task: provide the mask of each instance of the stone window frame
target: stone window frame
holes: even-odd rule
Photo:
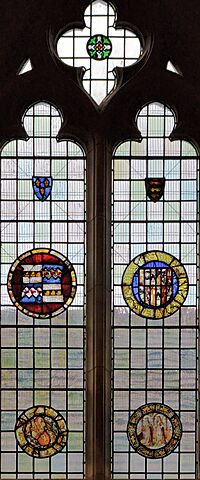
[[[176,113],[178,121],[170,140],[183,139],[191,141],[198,147],[200,143],[199,117],[200,103],[194,77],[194,81],[190,81],[189,74],[182,77],[166,70],[169,54],[170,46],[163,42],[162,28],[166,9],[157,2],[149,8],[148,2],[144,0],[140,7],[130,0],[122,7],[120,0],[114,0],[113,3],[118,11],[118,25],[123,27],[128,26],[142,33],[144,41],[144,54],[138,62],[126,70],[120,69],[119,73],[121,77],[120,85],[98,108],[81,87],[81,69],[65,66],[58,58],[56,52],[56,39],[62,30],[74,26],[83,28],[83,10],[91,2],[83,0],[70,0],[66,2],[59,0],[59,4],[53,0],[48,0],[48,11],[42,8],[38,16],[39,2],[31,0],[29,9],[26,9],[26,1],[22,0],[17,19],[14,14],[8,29],[8,7],[5,11],[0,23],[5,35],[1,54],[0,139],[1,146],[13,138],[25,139],[26,135],[21,122],[22,113],[31,105],[39,101],[45,101],[51,103],[61,110],[64,120],[58,138],[78,141],[86,151],[87,158],[87,339],[86,390],[87,399],[86,462],[86,480],[110,480],[110,385],[111,367],[110,363],[111,333],[110,321],[111,289],[110,271],[111,267],[111,204],[110,200],[112,152],[117,145],[128,138],[136,141],[140,141],[140,134],[134,122],[138,110],[147,103],[155,101],[169,105]],[[16,74],[26,58],[31,58],[33,69],[22,75]],[[176,36],[176,32],[172,32],[172,41]],[[30,29],[31,23],[35,27]],[[190,48],[194,47],[190,41]]]

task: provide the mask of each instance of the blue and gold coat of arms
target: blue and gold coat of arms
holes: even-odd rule
[[[32,177],[32,179],[33,189],[35,194],[40,201],[43,201],[47,199],[51,192],[53,182],[52,177]]]

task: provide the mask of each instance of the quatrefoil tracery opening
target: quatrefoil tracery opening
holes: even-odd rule
[[[141,55],[141,42],[134,32],[127,29],[115,28],[116,18],[116,13],[113,7],[108,3],[101,0],[95,0],[86,8],[84,17],[85,25],[85,29],[75,29],[64,32],[58,41],[57,46],[58,55],[61,60],[68,65],[76,67],[85,67],[85,72],[83,78],[83,86],[98,105],[111,92],[116,85],[116,76],[113,70],[116,67],[126,67],[135,63]],[[109,50],[109,55],[103,55],[104,52],[108,53],[106,48],[109,43],[111,47]],[[92,39],[94,36],[101,37],[96,39],[92,44]],[[88,52],[88,45],[93,45]],[[90,54],[95,52],[95,56]],[[108,44],[105,44],[108,39]]]

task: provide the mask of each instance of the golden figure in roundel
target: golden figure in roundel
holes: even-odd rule
[[[129,420],[127,430],[128,438],[131,445],[140,455],[150,458],[161,458],[170,454],[177,446],[181,438],[182,432],[182,428],[180,420],[176,413],[167,405],[157,404],[147,404],[138,408],[132,415]]]
[[[66,424],[64,419],[57,411],[50,407],[42,406],[37,406],[29,409],[20,416],[15,427],[16,438],[20,447],[21,447],[24,452],[31,456],[39,458],[45,458],[56,454],[62,450],[66,446],[68,432]]]

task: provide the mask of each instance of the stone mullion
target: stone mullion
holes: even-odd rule
[[[86,402],[87,406],[86,423],[86,480],[110,480],[110,417],[110,386],[111,362],[110,358],[111,344],[110,326],[111,294],[110,244],[111,240],[110,218],[111,212],[111,151],[104,137],[97,135],[90,143],[87,159],[87,170],[88,174],[87,183],[87,356],[86,370],[87,384]]]

